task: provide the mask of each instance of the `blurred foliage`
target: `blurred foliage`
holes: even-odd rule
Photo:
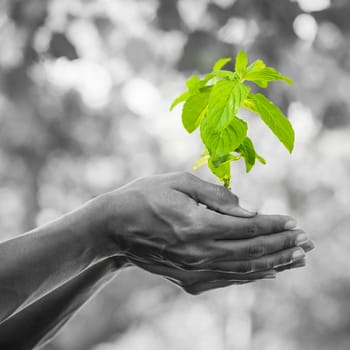
[[[350,281],[349,277],[350,175],[349,101],[350,79],[350,3],[346,0],[301,0],[287,1],[259,0],[143,0],[0,0],[0,239],[6,239],[67,212],[98,193],[110,190],[136,177],[162,172],[188,170],[202,149],[181,128],[179,115],[168,113],[169,103],[181,90],[188,74],[207,71],[217,58],[234,54],[241,48],[245,48],[252,59],[259,57],[294,79],[296,85],[287,91],[281,84],[274,84],[268,91],[270,98],[283,107],[296,129],[296,147],[292,159],[267,136],[263,126],[251,114],[252,138],[260,140],[256,149],[263,155],[268,155],[268,167],[261,166],[246,176],[243,166],[233,174],[233,190],[246,202],[264,212],[291,213],[316,241],[317,249],[309,258],[307,268],[282,275],[274,282],[260,282],[254,285],[211,292],[199,297],[186,296],[168,283],[135,269],[123,273],[73,319],[46,350],[178,349],[287,350],[346,350],[350,348]],[[212,181],[210,173],[203,170],[197,174]]]

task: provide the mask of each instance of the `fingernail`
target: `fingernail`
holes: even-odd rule
[[[308,240],[308,238],[306,234],[305,233],[301,233],[299,234],[298,234],[295,240],[295,244],[298,246],[299,246],[307,242]]]
[[[291,267],[293,268],[297,268],[306,266],[306,264],[305,260],[303,260],[301,261],[296,263]]]
[[[246,209],[239,206],[233,208],[233,214],[234,216],[247,217],[252,217],[257,215],[257,212],[255,211],[251,211]]]
[[[315,247],[315,245],[313,241],[311,239],[309,242],[309,246],[310,250],[314,249]]]
[[[244,208],[240,207],[242,210],[246,212],[250,215],[257,215],[257,211],[255,210],[251,210]]]
[[[253,215],[257,215],[258,213],[258,211],[254,209],[245,209],[246,211]]]
[[[264,278],[268,279],[272,279],[276,278],[277,272],[274,270],[272,270],[268,272],[264,277]]]
[[[314,249],[315,247],[314,243],[310,240],[307,240],[309,241],[305,242],[299,246],[306,252],[306,253]]]
[[[286,229],[286,230],[295,228],[297,225],[297,223],[295,219],[289,219],[285,224],[284,228]]]
[[[293,262],[294,261],[295,261],[299,260],[305,256],[305,252],[301,249],[297,249],[299,250],[294,251],[292,255]]]

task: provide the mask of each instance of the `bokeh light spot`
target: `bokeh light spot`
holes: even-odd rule
[[[317,34],[318,29],[318,25],[316,21],[312,15],[306,14],[299,14],[295,19],[293,23],[293,27],[296,34],[300,39],[310,42],[313,42]]]
[[[329,0],[297,0],[301,9],[306,12],[321,11],[326,9],[331,6],[331,1]]]
[[[126,83],[122,90],[122,95],[129,109],[136,114],[147,117],[151,117],[153,115],[154,107],[160,104],[161,97],[159,92],[157,88],[150,82],[144,79],[140,78],[135,78]]]

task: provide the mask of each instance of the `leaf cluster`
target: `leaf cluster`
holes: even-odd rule
[[[247,54],[242,50],[236,55],[234,71],[222,69],[231,61],[231,58],[221,58],[214,65],[211,72],[201,78],[197,76],[192,76],[186,81],[187,90],[175,99],[171,106],[171,110],[180,103],[184,102],[182,113],[182,122],[185,129],[190,133],[199,128],[201,138],[205,147],[201,157],[194,165],[194,169],[206,163],[211,170],[229,189],[231,180],[231,172],[230,163],[244,158],[247,173],[251,170],[257,160],[265,165],[265,160],[256,152],[253,142],[247,135],[248,124],[238,116],[239,110],[245,108],[257,114],[287,149],[291,153],[293,149],[295,137],[293,127],[278,106],[261,93],[252,93],[246,81],[252,82],[261,88],[267,88],[270,82],[281,80],[292,85],[292,80],[282,74],[272,67],[267,67],[262,60],[257,60],[249,65]]]

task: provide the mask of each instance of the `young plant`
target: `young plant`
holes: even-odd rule
[[[197,76],[191,76],[186,82],[187,90],[174,100],[170,108],[171,110],[180,103],[184,102],[182,113],[182,122],[185,129],[191,133],[199,127],[204,149],[200,159],[196,162],[193,168],[197,169],[201,165],[207,164],[210,169],[223,183],[225,187],[230,188],[231,178],[231,162],[244,158],[247,173],[251,170],[257,160],[263,164],[267,163],[256,151],[252,140],[247,136],[248,126],[247,122],[238,117],[239,109],[244,108],[257,114],[287,149],[291,153],[294,146],[294,131],[290,122],[276,105],[261,93],[251,93],[251,88],[244,83],[248,81],[253,82],[261,88],[267,88],[270,82],[281,80],[289,84],[294,83],[290,79],[271,67],[267,67],[262,60],[257,60],[249,65],[247,54],[243,50],[238,52],[235,61],[235,71],[222,69],[226,64],[230,62],[232,58],[221,58],[214,65],[211,72],[206,75],[201,79]]]

